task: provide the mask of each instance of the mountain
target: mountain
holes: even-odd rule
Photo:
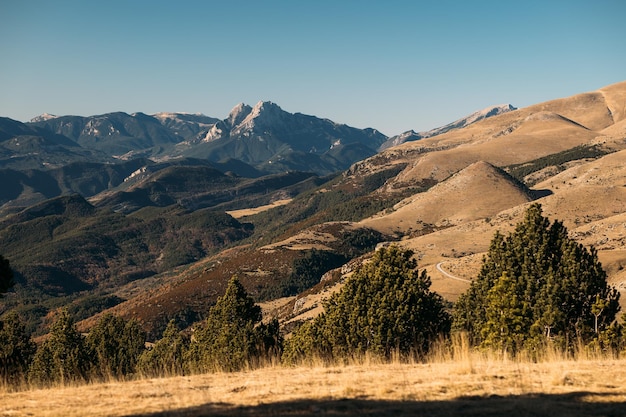
[[[26,169],[41,168],[45,169],[64,165],[76,161],[111,160],[107,156],[96,151],[83,148],[71,139],[67,137],[36,126],[26,124],[7,118],[0,117],[0,168]]]
[[[120,159],[110,163],[94,162],[72,162],[57,168],[41,169],[0,169],[0,176],[6,184],[0,190],[0,218],[4,215],[17,212],[29,206],[51,198],[77,193],[86,198],[101,200],[107,198],[111,200],[111,194],[124,192],[153,175],[159,175],[160,170],[183,171],[196,167],[196,171],[205,167],[208,172],[228,173],[229,178],[243,177],[251,179],[262,177],[266,175],[239,161],[225,161],[221,163],[212,163],[206,160],[188,158],[174,159],[162,162],[155,162],[146,158],[139,158],[126,161]],[[203,192],[213,188],[213,184],[205,184],[210,176],[201,180],[187,191],[188,196],[204,187]],[[140,207],[135,203],[128,207]]]
[[[193,139],[185,141],[177,145],[177,155],[202,157],[215,161],[230,158],[238,159],[262,169],[275,172],[286,169],[310,170],[320,174],[326,174],[344,169],[356,161],[375,154],[377,148],[388,138],[374,129],[357,129],[328,120],[298,113],[293,114],[285,111],[272,102],[260,101],[253,107],[243,104],[236,105],[226,119],[201,132]]]
[[[122,183],[133,172],[150,162],[146,160],[134,160],[115,164],[109,164],[86,162],[74,162],[61,167],[47,170],[26,170],[0,169],[0,176],[7,185],[0,190],[0,217],[14,212],[18,212],[27,207],[41,202],[45,200],[69,194],[79,193],[86,197],[90,196]]]
[[[35,117],[30,120],[31,123],[44,122],[51,119],[57,118],[58,116],[52,114],[46,113],[44,113],[40,115]]]
[[[290,170],[315,172],[320,175],[341,171],[357,161],[375,154],[379,146],[387,140],[386,136],[373,129],[360,129],[299,113],[288,113],[272,102],[261,101],[253,107],[241,103],[234,107],[226,119],[221,120],[200,114],[174,113],[157,113],[151,116],[141,113],[130,114],[118,112],[86,117],[76,116],[54,116],[46,114],[33,119],[28,125],[68,137],[85,149],[96,150],[118,159],[130,159],[140,157],[149,157],[156,160],[162,160],[185,157],[200,158],[216,163],[228,160],[238,160],[251,166],[262,173],[275,173]]]
[[[95,149],[114,157],[127,159],[140,156],[154,156],[160,154],[181,140],[175,133],[163,124],[158,118],[141,113],[129,114],[122,112],[117,112],[87,117],[75,116],[64,116],[49,118],[31,123],[29,124],[70,138],[83,147],[89,149]]]
[[[609,281],[621,290],[626,279],[626,242],[623,225],[626,217],[626,190],[623,171],[626,166],[626,81],[594,91],[558,99],[487,117],[449,125],[456,128],[394,146],[354,162],[347,170],[325,177],[282,169],[302,161],[322,168],[348,152],[355,156],[372,143],[366,140],[337,143],[322,152],[317,150],[341,125],[308,116],[286,113],[273,103],[261,102],[255,106],[237,105],[226,119],[204,126],[198,133],[172,145],[168,158],[197,150],[201,159],[138,159],[119,176],[115,163],[93,183],[85,179],[69,181],[91,171],[80,169],[63,183],[44,170],[12,171],[23,195],[34,194],[33,181],[46,179],[59,190],[91,184],[102,191],[85,199],[71,194],[47,200],[4,217],[0,225],[0,252],[14,264],[20,284],[4,298],[5,308],[18,308],[40,332],[45,332],[45,316],[62,304],[80,310],[81,329],[86,330],[104,311],[138,319],[154,339],[171,318],[183,327],[204,316],[234,273],[270,316],[278,316],[285,332],[319,313],[324,299],[338,289],[353,270],[368,259],[376,245],[396,244],[414,251],[420,268],[428,272],[434,289],[452,303],[476,275],[495,231],[505,233],[515,227],[531,200],[541,203],[548,218],[561,220],[578,242],[596,247]],[[269,165],[280,166],[282,173],[246,178],[225,170],[243,163],[225,159],[223,166],[204,158],[221,158],[239,149],[245,156],[261,151],[282,156],[242,166],[253,171]],[[319,132],[299,148],[286,142],[290,138],[306,138],[305,132]]]
[[[171,131],[181,140],[188,140],[199,134],[203,130],[207,129],[219,121],[219,119],[203,115],[204,114],[174,113],[162,112],[151,115],[155,118],[160,121],[160,123]]]
[[[133,184],[104,192],[90,199],[99,207],[108,207],[116,212],[129,213],[148,207],[164,207],[176,205],[192,210],[211,207],[215,209],[228,210],[266,204],[278,199],[289,198],[298,193],[290,188],[303,182],[317,178],[313,173],[290,172],[269,175],[253,179],[249,179],[225,174],[210,166],[182,166],[170,166],[159,170],[142,178],[137,179],[138,175],[144,176],[146,169],[141,168],[133,179]]]
[[[445,133],[449,131],[463,128],[484,119],[518,109],[510,104],[504,104],[502,105],[492,106],[473,113],[465,117],[443,126],[427,131],[418,133],[411,130],[390,138],[380,146],[379,150],[384,150],[391,147],[396,146],[409,141],[413,141],[434,136]]]

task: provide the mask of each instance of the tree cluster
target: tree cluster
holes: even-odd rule
[[[534,350],[549,341],[558,343],[561,347],[566,348],[581,340],[586,343],[613,322],[619,309],[619,292],[607,284],[606,275],[593,248],[589,250],[568,237],[568,231],[559,220],[552,223],[543,215],[540,204],[533,204],[528,209],[522,222],[506,237],[499,233],[494,236],[478,277],[473,281],[468,291],[460,297],[455,307],[454,324],[456,329],[467,331],[475,345],[514,352],[524,348]]]
[[[424,270],[418,274],[412,252],[392,246],[377,251],[371,260],[355,272],[346,282],[343,288],[325,303],[325,311],[315,319],[302,325],[293,335],[286,347],[285,359],[292,362],[313,356],[343,358],[368,353],[389,358],[393,353],[423,355],[437,338],[447,335],[450,329],[450,319],[440,295],[430,291],[430,279]]]

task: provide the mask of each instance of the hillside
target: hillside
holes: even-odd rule
[[[92,183],[85,180],[70,182],[69,170],[50,179],[50,172],[34,172],[30,175],[45,178],[60,191],[79,186],[91,195],[72,216],[51,203],[18,212],[0,227],[1,253],[11,259],[19,274],[27,278],[32,263],[46,286],[51,284],[40,271],[63,271],[56,276],[55,291],[67,298],[51,297],[37,307],[23,285],[7,297],[13,305],[24,304],[42,332],[45,327],[44,316],[60,305],[100,304],[82,317],[81,329],[88,329],[101,310],[139,319],[154,339],[171,318],[185,326],[204,316],[231,276],[236,274],[269,315],[278,315],[286,330],[320,311],[320,300],[340,287],[342,280],[379,244],[395,243],[414,250],[420,268],[425,268],[433,280],[432,288],[453,302],[477,272],[494,232],[509,232],[531,201],[540,202],[548,218],[562,220],[574,238],[587,246],[595,245],[612,284],[624,291],[626,256],[624,220],[626,213],[626,112],[626,81],[597,91],[551,101],[478,119],[443,133],[391,147],[353,164],[340,174],[323,177],[294,171],[265,175],[250,165],[229,161],[229,165],[261,174],[244,177],[226,171],[224,164],[193,159],[160,161],[135,160],[107,166]],[[300,141],[297,125],[318,122],[309,116],[288,114],[272,103],[261,103],[254,107],[238,105],[226,119],[211,125],[214,137],[204,132],[173,146],[181,152],[196,144],[211,153],[218,142],[235,144],[241,132],[264,132]],[[191,227],[207,221],[208,212],[229,224],[235,234],[226,239],[208,239],[224,231]],[[9,208],[14,195],[36,199],[35,189],[23,186],[5,197]],[[81,270],[68,273],[59,258],[84,262]],[[236,220],[223,211],[264,207]],[[190,118],[200,133],[211,121]],[[182,130],[182,118],[160,117]],[[98,256],[89,264],[89,249]],[[321,127],[316,140],[326,140]],[[327,121],[322,126],[344,129]],[[306,153],[319,162],[322,155]],[[163,263],[173,255],[178,261]],[[95,172],[96,167],[76,171]],[[39,284],[39,291],[52,293]],[[125,231],[133,230],[131,241]]]
[[[399,244],[415,251],[420,267],[427,270],[433,281],[432,288],[453,302],[467,287],[472,277],[476,275],[495,231],[506,233],[519,221],[528,202],[534,200],[541,203],[547,216],[563,221],[573,237],[585,245],[596,247],[611,282],[621,291],[626,290],[624,267],[626,263],[625,230],[623,221],[626,210],[626,190],[623,170],[626,160],[626,132],[623,128],[623,116],[615,103],[624,98],[626,82],[595,92],[553,101],[510,112],[484,120],[457,131],[395,147],[354,165],[345,176],[352,178],[402,163],[407,166],[373,195],[391,196],[425,184],[437,184],[425,192],[408,197],[393,206],[359,223],[384,233],[394,233]],[[541,173],[542,181],[524,177],[533,187],[522,186],[494,166],[513,171],[510,167],[523,166],[530,172]],[[306,305],[312,306],[319,302],[315,292],[322,293],[329,290],[328,283],[308,292]]]
[[[486,162],[478,161],[463,169],[445,181],[439,183],[423,193],[416,194],[403,200],[386,212],[362,221],[362,224],[388,234],[395,234],[399,236],[406,236],[414,233],[421,234],[425,231],[451,227],[474,220],[490,217],[504,210],[533,200],[533,193],[522,184],[516,181],[503,171]]]

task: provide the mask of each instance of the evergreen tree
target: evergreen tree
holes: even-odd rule
[[[439,295],[430,291],[431,281],[425,271],[416,272],[416,261],[412,258],[413,252],[393,246],[376,252],[372,260],[361,267],[347,280],[343,288],[325,303],[325,312],[309,323],[304,324],[296,331],[286,347],[285,360],[292,361],[312,355],[330,356],[338,359],[367,352],[389,358],[393,352],[425,354],[433,341],[450,331],[450,317],[444,309],[443,300]]]
[[[138,360],[138,370],[148,376],[156,376],[179,375],[183,374],[184,368],[184,359],[187,355],[188,345],[188,341],[181,334],[173,320],[168,323],[161,339],[156,342],[152,348],[145,351]]]
[[[88,357],[83,336],[78,332],[72,318],[66,310],[61,310],[57,318],[51,327],[49,337],[38,347],[29,371],[29,378],[31,382],[44,384],[56,381],[63,382],[86,379],[90,363]]]
[[[478,277],[474,280],[466,293],[462,294],[455,306],[454,323],[455,328],[467,331],[475,344],[515,351],[525,346],[531,348],[548,340],[557,340],[564,346],[571,346],[578,337],[587,340],[594,335],[594,329],[602,330],[610,325],[619,309],[619,292],[607,284],[606,275],[598,259],[595,249],[588,250],[568,237],[568,231],[559,220],[552,223],[542,215],[540,204],[533,204],[527,210],[524,218],[506,238],[498,232],[494,236]]]
[[[5,381],[11,383],[15,383],[26,377],[29,365],[36,350],[36,346],[27,333],[25,326],[20,320],[16,312],[9,312],[0,322],[0,377]]]
[[[0,295],[7,292],[14,284],[14,275],[12,270],[10,266],[10,262],[1,255],[0,256]]]
[[[109,314],[105,314],[87,336],[86,343],[96,373],[100,376],[111,376],[120,377],[133,374],[139,357],[145,348],[146,334],[141,328],[136,320],[128,320]]]
[[[248,295],[237,278],[233,277],[229,282],[224,296],[219,298],[216,303],[210,310],[206,321],[199,327],[195,331],[190,345],[188,366],[193,370],[204,371],[220,370],[231,371],[239,370],[275,349],[280,349],[281,340],[276,323],[267,325],[261,323],[262,316],[261,310]]]

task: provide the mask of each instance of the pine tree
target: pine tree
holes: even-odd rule
[[[393,246],[387,249],[383,248],[375,253],[372,260],[361,267],[346,282],[345,286],[325,303],[325,312],[296,331],[287,346],[285,357],[286,361],[294,361],[310,355],[330,356],[336,358],[343,358],[368,352],[383,357],[390,357],[394,352],[424,354],[428,351],[430,344],[440,336],[449,333],[451,319],[444,309],[443,300],[439,295],[430,291],[431,282],[425,271],[416,272],[416,261],[412,258],[413,252]]]
[[[16,383],[26,377],[29,365],[36,350],[36,346],[27,333],[25,326],[20,320],[18,316],[15,312],[9,312],[0,322],[0,377],[5,381],[9,383]]]
[[[29,378],[30,382],[45,384],[56,381],[63,382],[86,379],[90,364],[83,336],[78,332],[73,320],[66,309],[60,311],[59,315],[51,327],[49,337],[38,347],[29,371]]]
[[[224,296],[219,298],[216,303],[210,310],[206,321],[199,327],[194,332],[190,346],[188,364],[193,371],[211,371],[215,370],[234,371],[240,370],[254,361],[267,354],[269,350],[280,349],[280,346],[271,346],[274,339],[278,345],[282,342],[278,330],[277,324],[265,325],[261,323],[262,316],[260,307],[256,305],[237,278],[233,277],[229,282]]]
[[[188,341],[181,334],[173,320],[168,323],[161,339],[157,341],[151,349],[145,351],[139,359],[137,367],[144,374],[150,376],[157,376],[180,375],[184,373],[184,359],[187,355],[188,345]]]
[[[494,236],[478,277],[474,280],[466,293],[462,294],[455,306],[454,328],[467,331],[475,344],[516,351],[524,346],[532,348],[549,340],[560,342],[562,346],[570,346],[579,338],[589,340],[595,332],[596,326],[599,331],[609,326],[619,309],[619,292],[607,284],[606,275],[598,259],[595,249],[588,250],[568,237],[568,231],[559,220],[552,223],[542,215],[540,204],[533,204],[527,210],[524,218],[506,238],[498,232]],[[497,311],[503,312],[498,319]]]
[[[102,377],[121,377],[133,374],[139,357],[145,348],[146,334],[141,328],[136,320],[128,320],[109,314],[105,314],[88,334],[86,344],[96,373]]]

